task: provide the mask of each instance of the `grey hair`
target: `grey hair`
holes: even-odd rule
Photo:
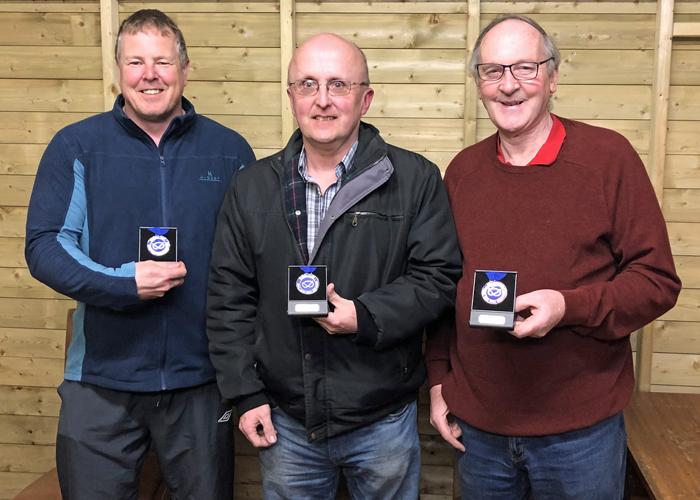
[[[480,50],[483,39],[489,31],[502,22],[510,20],[517,20],[528,24],[536,29],[542,36],[545,53],[545,59],[554,58],[547,62],[547,72],[550,77],[561,63],[561,55],[553,40],[538,23],[529,17],[516,14],[505,14],[494,19],[480,34],[476,42],[468,64],[469,70],[474,78],[478,85],[480,81],[478,77],[477,64],[480,64],[481,56]]]
[[[134,13],[123,21],[119,29],[115,46],[115,60],[119,64],[121,48],[121,39],[123,34],[133,35],[154,28],[163,36],[167,36],[172,34],[175,38],[176,46],[181,64],[184,67],[188,60],[187,47],[182,33],[176,23],[168,16],[162,12],[155,9],[143,9]]]

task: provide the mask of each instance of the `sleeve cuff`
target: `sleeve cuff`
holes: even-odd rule
[[[266,404],[269,404],[269,400],[266,394],[262,392],[261,392],[246,396],[239,398],[233,403],[236,407],[237,413],[239,417],[249,410],[262,406]],[[229,405],[233,402],[228,401]]]
[[[590,316],[590,303],[587,292],[578,288],[577,290],[572,290],[560,291],[564,298],[565,302],[565,312],[558,326],[583,326],[587,324]]]
[[[379,331],[369,310],[357,299],[353,299],[356,311],[358,330],[355,336],[355,342],[358,344],[373,347],[377,345]]]

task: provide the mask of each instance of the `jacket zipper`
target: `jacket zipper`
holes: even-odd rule
[[[168,218],[166,197],[166,177],[165,160],[163,155],[159,153],[159,166],[161,190],[161,202],[162,222],[164,227],[168,227]],[[162,310],[162,338],[160,371],[161,385],[161,390],[166,390],[165,368],[167,339],[167,324],[166,311]]]
[[[405,216],[401,215],[392,215],[394,216],[385,215],[375,212],[360,211],[356,211],[353,218],[352,223],[352,227],[357,227],[358,223],[358,216],[373,215],[387,218],[392,220],[397,219],[401,219]]]

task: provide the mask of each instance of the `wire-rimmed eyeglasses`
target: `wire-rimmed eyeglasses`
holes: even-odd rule
[[[341,96],[348,95],[351,91],[352,87],[356,85],[364,86],[368,86],[369,84],[365,82],[356,83],[337,79],[328,81],[326,84],[320,84],[316,80],[310,79],[302,79],[289,83],[289,86],[293,88],[296,93],[308,97],[316,95],[321,86],[325,86],[330,96]]]
[[[492,63],[485,63],[476,65],[478,75],[481,80],[486,81],[499,81],[504,75],[506,69],[509,69],[513,77],[517,80],[525,81],[535,79],[538,75],[539,66],[555,58],[551,57],[541,62],[521,62],[509,65],[504,65]]]

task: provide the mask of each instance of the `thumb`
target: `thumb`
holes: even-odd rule
[[[328,301],[332,303],[334,306],[339,304],[341,302],[342,298],[339,294],[336,293],[335,288],[333,283],[332,283],[328,285],[327,289]]]
[[[520,312],[532,306],[532,302],[530,299],[529,294],[525,294],[520,296],[516,297],[515,302],[515,312]]]
[[[271,444],[275,443],[277,439],[277,434],[275,429],[270,418],[268,417],[263,419],[262,423],[263,429],[263,433],[266,440]]]

